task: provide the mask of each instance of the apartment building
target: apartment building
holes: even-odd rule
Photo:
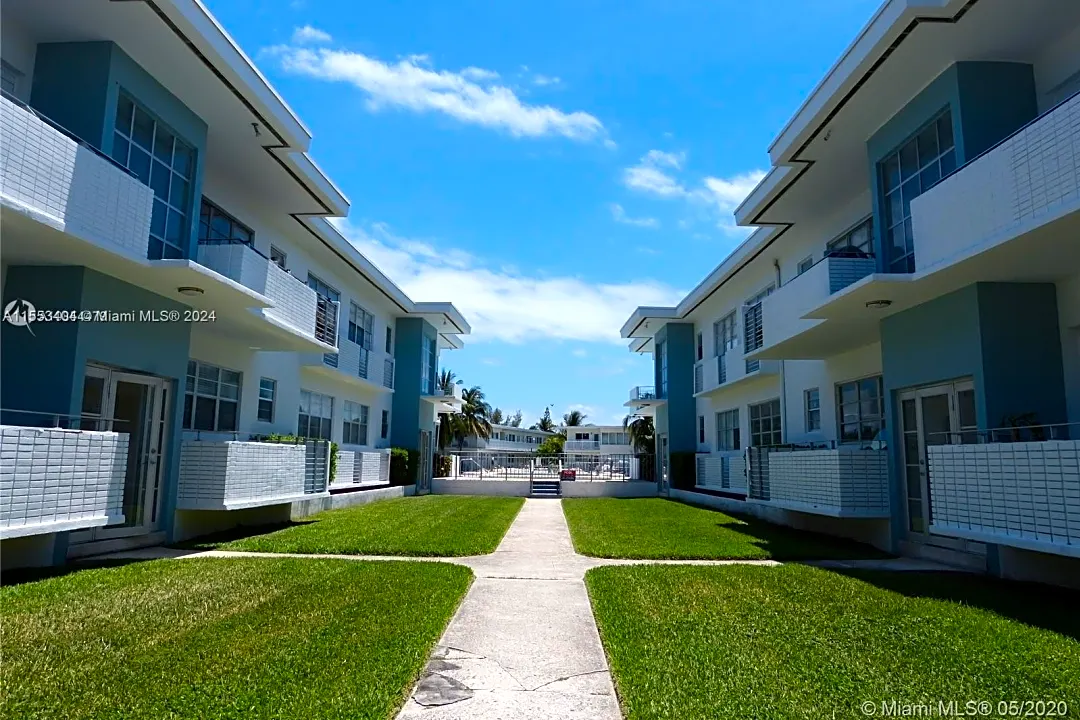
[[[620,425],[610,426],[601,426],[589,424],[584,426],[565,427],[567,438],[563,448],[565,453],[624,454],[633,454],[634,450],[627,430]]]
[[[420,451],[419,480],[429,476],[437,416],[460,406],[460,391],[444,394],[435,384],[441,350],[458,348],[470,325],[450,303],[414,302],[352,245],[328,219],[347,215],[349,202],[308,155],[312,134],[198,0],[111,1],[11,0],[2,5],[1,227],[2,235],[2,455],[0,525],[5,561],[51,562],[104,549],[177,540],[259,517],[287,516],[291,502],[387,482],[390,446]],[[329,474],[329,443],[337,443],[336,473]],[[309,442],[265,442],[274,435],[305,437]]]
[[[777,521],[864,539],[895,552],[936,559],[1011,576],[1080,576],[1080,243],[1080,5],[1066,0],[888,0],[834,65],[768,149],[773,167],[735,213],[739,224],[758,228],[674,308],[639,307],[621,329],[632,350],[654,354],[655,388],[635,388],[627,405],[655,415],[663,475],[677,492],[696,490]]]
[[[497,451],[534,452],[548,437],[552,437],[555,433],[500,424],[492,424],[490,438],[480,438],[476,436],[470,436],[464,439],[462,449],[477,451]]]

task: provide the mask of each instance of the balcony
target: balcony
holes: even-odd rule
[[[599,440],[568,440],[564,442],[563,453],[586,452],[599,452],[601,449],[601,444]]]
[[[735,348],[722,355],[699,361],[695,364],[694,375],[694,386],[695,396],[705,395],[735,386],[749,380],[777,376],[780,370],[780,363],[776,360],[747,360],[745,356]]]
[[[911,207],[916,267],[918,273],[926,273],[987,251],[1025,235],[1080,209],[1080,94],[1074,96],[1033,121],[913,201]]]
[[[3,425],[0,429],[0,535],[1,539],[97,527],[123,522],[123,499],[127,465],[129,437],[126,433],[103,432]]]
[[[932,515],[930,530],[936,534],[1080,558],[1080,439],[1012,442],[989,442],[981,444],[947,444],[928,447],[928,467]]]
[[[888,487],[888,464],[886,450],[841,447],[828,449],[751,448],[748,452],[749,459],[750,499],[774,507],[795,511],[841,518],[888,518],[890,514]]]
[[[336,473],[330,486],[331,490],[368,487],[389,484],[390,462],[390,452],[360,451],[352,451],[341,448],[338,453]]]
[[[761,346],[748,354],[751,359],[813,359],[827,356],[836,352],[836,347],[843,342],[844,327],[825,326],[822,320],[808,318],[807,313],[850,285],[874,273],[877,264],[873,257],[844,257],[830,256],[824,258],[802,274],[792,279],[762,301],[761,318]]]
[[[234,510],[280,504],[326,494],[329,468],[329,443],[320,440],[297,444],[285,444],[229,440],[186,438],[182,440],[177,505],[177,510]]]
[[[638,412],[642,414],[649,414],[656,407],[666,403],[666,399],[658,396],[655,386],[637,386],[630,389],[629,399],[623,406],[634,408]]]
[[[337,353],[306,354],[301,356],[301,366],[310,371],[323,374],[332,379],[345,380],[371,391],[392,392],[394,387],[395,362],[393,357],[382,351],[365,348],[351,341],[342,339]]]
[[[463,390],[461,385],[454,384],[446,388],[436,386],[430,392],[424,391],[420,399],[435,404],[437,412],[441,414],[459,412],[463,403]]]
[[[254,340],[261,349],[303,351],[334,349],[336,345],[334,334],[326,331],[326,325],[336,325],[337,303],[319,297],[315,291],[270,260],[255,248],[240,241],[226,240],[200,240],[197,259],[199,264],[253,291],[268,301],[265,306],[251,309],[235,319],[249,331],[260,333]]]

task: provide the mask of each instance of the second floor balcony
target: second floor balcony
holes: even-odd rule
[[[436,385],[428,391],[422,392],[421,399],[436,405],[436,411],[441,414],[459,412],[464,401],[463,400],[463,390],[461,385],[457,384],[453,384],[445,388]]]
[[[779,361],[749,359],[741,352],[738,346],[721,355],[698,361],[694,367],[694,395],[704,395],[723,390],[753,379],[772,377],[779,374]]]
[[[636,386],[630,389],[629,400],[623,405],[633,409],[639,414],[645,415],[653,413],[656,407],[666,403],[666,399],[661,396],[656,387],[652,386]]]
[[[393,356],[378,349],[367,348],[343,338],[339,343],[338,352],[301,355],[301,365],[307,370],[328,375],[332,379],[344,379],[367,389],[382,392],[393,392],[395,380],[395,360]]]
[[[601,451],[602,447],[600,440],[593,440],[566,440],[563,449],[563,453],[586,452],[597,452]]]

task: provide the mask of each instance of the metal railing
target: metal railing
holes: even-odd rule
[[[332,346],[337,346],[337,335],[339,303],[321,295],[317,295],[316,304],[315,329],[315,338]],[[327,353],[324,362],[332,367],[337,367],[337,358],[335,353]],[[329,356],[333,356],[332,362]]]
[[[927,445],[954,444],[976,444],[1030,442],[1039,442],[1055,440],[1068,440],[1080,438],[1080,421],[1070,423],[1042,424],[1019,424],[1011,426],[987,429],[978,429],[974,428],[926,433]]]
[[[566,440],[563,447],[564,453],[571,453],[579,451],[600,450],[602,443],[598,440]]]
[[[108,418],[90,413],[69,414],[8,408],[0,408],[0,424],[4,425],[48,429],[58,429],[107,432],[129,432],[123,428],[134,421],[117,418]]]
[[[582,454],[568,453],[540,456],[534,453],[513,452],[455,451],[442,454],[436,461],[435,467],[449,467],[449,474],[439,478],[450,480],[525,481],[570,479],[580,482],[599,482],[656,481],[655,456],[648,454]]]
[[[633,401],[654,400],[658,399],[655,386],[636,386],[631,389],[630,394],[630,400]]]

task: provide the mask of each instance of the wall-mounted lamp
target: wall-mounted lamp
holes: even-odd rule
[[[872,300],[865,303],[865,307],[869,309],[883,309],[892,305],[892,301],[887,299],[880,299],[878,300]]]
[[[182,286],[177,288],[177,292],[183,295],[188,296],[199,296],[204,294],[204,290],[201,288],[193,286]]]

